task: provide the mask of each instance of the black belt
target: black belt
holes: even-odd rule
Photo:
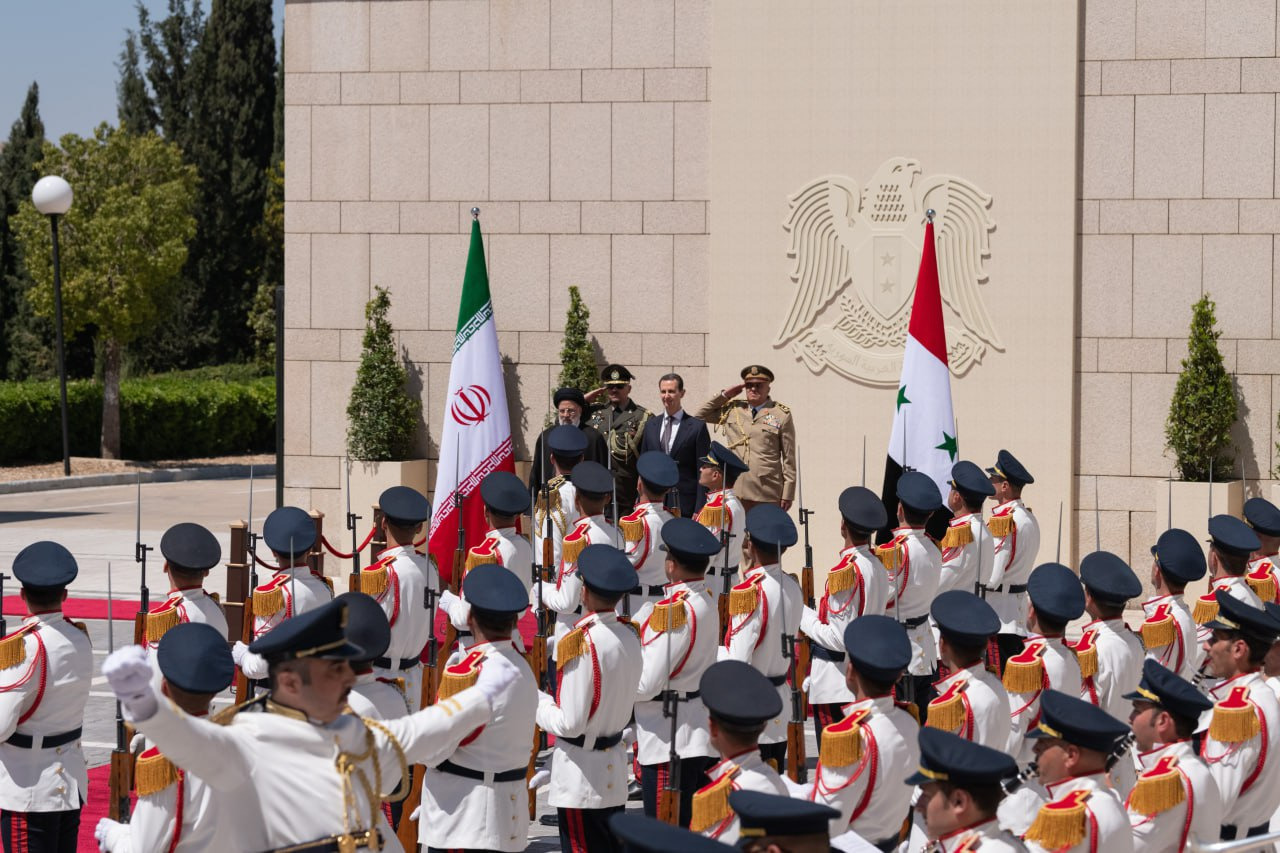
[[[55,748],[75,741],[81,738],[83,729],[79,727],[63,733],[41,737],[41,748]],[[4,742],[19,748],[28,749],[33,748],[34,736],[15,732]]]
[[[846,657],[844,652],[833,651],[816,643],[811,643],[811,658],[815,659],[828,661],[832,663],[841,663],[845,661]]]
[[[661,585],[652,585],[650,586],[637,586],[630,591],[630,595],[638,595],[661,596],[665,593],[665,587]]]
[[[374,667],[389,670],[396,669],[401,671],[411,669],[422,662],[417,658],[392,659],[385,657],[374,659],[372,663]],[[399,665],[393,667],[393,664]]]
[[[348,834],[330,836],[313,841],[273,848],[266,853],[338,853],[345,850],[371,848],[376,838],[378,848],[382,849],[382,834],[376,829]]]
[[[597,751],[602,751],[610,748],[621,742],[622,738],[622,732],[616,734],[598,737],[594,739],[593,745],[587,748]],[[586,740],[585,735],[576,737],[563,737],[557,738],[557,742],[564,742],[581,748],[585,746]]]
[[[983,585],[983,589],[988,592],[1015,594],[1019,594],[1024,592],[1028,589],[1026,584],[1016,584],[1007,586],[1002,585],[991,587]]]
[[[468,779],[483,781],[488,774],[484,771],[461,766],[447,760],[436,767],[437,770]],[[492,782],[506,782],[522,780],[526,777],[527,767],[520,767],[511,770],[492,773]]]
[[[1227,841],[1234,840],[1239,837],[1239,827],[1232,825],[1220,825],[1220,840]],[[1268,831],[1269,823],[1264,823],[1248,829],[1243,837],[1254,837],[1262,835]]]
[[[929,618],[927,614],[909,619],[905,619],[903,622],[904,626],[908,628],[915,628],[925,623]]]
[[[776,687],[786,684],[788,676],[785,673],[780,675],[768,677],[769,682]]]

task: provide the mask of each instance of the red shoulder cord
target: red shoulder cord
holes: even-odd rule
[[[36,659],[33,663],[32,668],[24,678],[14,686],[25,683],[38,665],[40,669],[40,676],[35,698],[31,706],[18,720],[19,725],[31,717],[37,709],[42,699],[45,690],[47,677],[46,651],[38,630],[30,632],[35,636],[37,644]]]
[[[175,853],[181,838],[184,817],[185,781],[185,772],[178,767],[177,772],[175,818],[175,830],[169,848],[169,853]]]

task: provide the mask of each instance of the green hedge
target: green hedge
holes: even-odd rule
[[[251,368],[234,365],[124,380],[121,385],[122,451],[125,458],[141,460],[172,459],[273,451],[275,443],[275,380]],[[57,381],[0,382],[0,465],[58,460],[62,453]],[[69,443],[72,456],[98,456],[100,443],[102,384],[85,379],[68,382]]]

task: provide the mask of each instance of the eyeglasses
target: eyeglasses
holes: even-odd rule
[[[753,382],[751,383],[745,383],[744,387],[749,390],[759,390],[765,387],[764,383]]]

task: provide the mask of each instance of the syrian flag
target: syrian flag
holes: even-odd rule
[[[957,442],[950,387],[950,381],[933,223],[932,219],[926,224],[924,245],[912,304],[900,383],[897,391],[893,426],[888,449],[882,498],[889,513],[890,527],[896,526],[896,483],[904,470],[918,470],[928,475],[937,483],[944,498],[948,493],[951,468],[957,459]]]
[[[456,496],[461,495],[461,518],[465,534],[464,549],[477,545],[487,532],[478,486],[485,476],[496,469],[514,472],[510,419],[477,210],[473,212],[471,239],[463,286],[443,420],[443,426],[428,545],[429,552],[439,568],[442,579],[451,580],[453,554],[458,545],[459,515]]]

